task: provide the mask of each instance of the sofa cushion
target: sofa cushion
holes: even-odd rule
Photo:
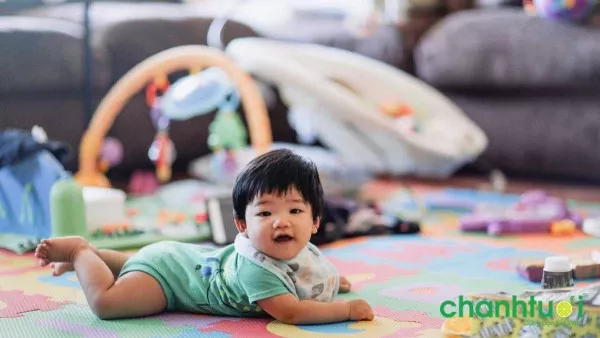
[[[90,12],[90,20],[92,24],[94,41],[107,49],[112,72],[111,81],[116,81],[130,69],[145,59],[159,52],[172,47],[191,44],[206,45],[208,30],[214,18],[215,10],[207,7],[193,4],[159,3],[126,3],[100,2],[93,5]],[[82,4],[67,4],[63,5],[38,9],[27,12],[27,14],[46,17],[59,18],[81,23],[83,19],[82,13],[83,9]],[[223,41],[226,43],[237,37],[254,36],[258,35],[248,26],[234,21],[229,21],[223,31]]]
[[[425,35],[417,48],[415,55],[415,65],[418,75],[432,84],[443,87],[534,88],[538,89],[546,87],[559,88],[589,86],[600,81],[600,29],[592,27],[566,24],[527,15],[523,10],[506,8],[490,10],[481,9],[461,12],[446,17]]]
[[[101,1],[97,2],[95,0],[90,8],[90,23],[96,29],[102,28],[115,23],[129,20],[133,18],[139,19],[150,17],[157,17],[160,13],[164,17],[180,16],[183,14],[188,13],[193,6],[189,6],[176,3],[156,2],[119,2],[111,1],[105,2]],[[84,22],[84,4],[79,1],[75,3],[58,4],[60,5],[38,7],[20,12],[20,15],[53,18],[67,20],[81,24]]]
[[[600,120],[598,116],[600,104],[600,98],[595,92],[565,95],[561,95],[561,89],[544,93],[515,96],[491,93],[475,95],[469,93],[445,92],[487,135],[489,142],[485,151],[475,163],[477,168],[484,172],[497,168],[507,174],[518,176],[525,175],[536,179],[547,178],[600,182],[600,171],[595,169],[600,167]]]
[[[173,18],[155,18],[133,19],[115,24],[106,29],[100,38],[107,49],[111,59],[112,75],[114,79],[118,79],[134,66],[152,55],[173,47],[187,45],[207,45],[207,34],[213,19],[206,18],[181,16]],[[225,25],[222,34],[222,40],[225,45],[235,38],[257,36],[251,28],[236,22],[230,21]]]
[[[56,91],[81,90],[83,86],[83,64],[84,60],[83,47],[83,30],[81,26],[68,21],[46,18],[6,16],[0,18],[0,44],[2,52],[0,54],[0,92],[7,93],[13,92]],[[104,53],[99,50],[94,57],[94,87],[98,88],[106,85],[108,80],[108,67]]]

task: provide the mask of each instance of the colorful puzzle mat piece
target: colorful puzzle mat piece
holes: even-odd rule
[[[125,336],[148,337],[380,337],[439,337],[443,318],[439,311],[441,302],[476,292],[505,292],[519,295],[524,289],[539,288],[538,284],[523,279],[516,273],[516,263],[523,258],[541,258],[553,254],[578,253],[600,247],[600,239],[578,234],[567,237],[554,237],[547,235],[514,236],[495,238],[479,234],[461,234],[456,227],[457,213],[440,211],[428,216],[423,225],[423,234],[358,238],[335,242],[322,250],[352,283],[352,292],[340,295],[341,299],[363,298],[371,304],[376,316],[372,322],[347,322],[324,325],[290,326],[271,319],[229,318],[177,313],[164,314],[148,318],[112,321],[100,321],[88,308],[75,274],[71,272],[59,277],[52,277],[50,268],[39,268],[31,255],[19,256],[6,251],[0,251],[0,332],[6,337],[114,337]]]

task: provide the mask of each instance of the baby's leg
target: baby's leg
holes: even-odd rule
[[[125,263],[132,255],[128,253],[123,253],[118,251],[105,249],[97,249],[93,247],[92,248],[94,251],[106,264],[113,273],[116,279],[119,274],[122,268]],[[59,276],[66,272],[70,271],[74,271],[74,267],[72,263],[59,262],[57,263],[52,263],[51,265],[53,269],[53,276]],[[44,266],[44,261],[40,263]]]
[[[83,237],[72,236],[42,240],[36,251],[36,257],[47,264],[53,262],[72,263],[89,305],[94,313],[102,319],[130,318],[153,315],[164,311],[166,307],[166,298],[159,283],[151,276],[142,272],[131,272],[116,280],[111,270],[94,251]]]

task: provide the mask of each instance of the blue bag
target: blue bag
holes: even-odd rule
[[[15,130],[9,130],[0,133],[0,247],[19,253],[25,252],[35,248],[40,239],[51,236],[50,207],[50,191],[54,183],[58,180],[70,176],[61,162],[66,160],[70,150],[67,146],[61,143],[36,139],[31,132]]]

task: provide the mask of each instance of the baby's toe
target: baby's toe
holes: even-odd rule
[[[46,258],[47,256],[47,252],[44,250],[40,249],[36,249],[34,256],[37,258]]]

